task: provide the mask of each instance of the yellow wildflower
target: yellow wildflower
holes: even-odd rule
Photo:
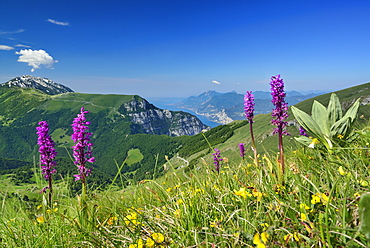
[[[327,196],[323,193],[322,192],[320,196],[321,198],[322,204],[325,205],[329,202],[329,200],[328,196]]]
[[[159,233],[153,233],[151,236],[151,237],[156,243],[160,243],[164,242],[165,238],[163,234]]]
[[[320,202],[324,205],[326,205],[329,201],[328,195],[327,197],[324,193],[317,193],[311,196],[312,197],[311,202],[313,204],[320,203]]]
[[[116,217],[111,217],[107,220],[107,224],[109,225],[113,225],[116,220],[117,222],[118,218]]]
[[[197,188],[197,190],[196,188],[194,192],[196,193],[201,192],[199,193],[204,193],[204,189],[200,188]]]
[[[299,237],[297,232],[294,232],[293,236],[296,241],[298,242],[300,238]]]
[[[302,203],[300,205],[300,209],[310,210],[309,209],[311,208],[306,205],[307,204]]]
[[[319,143],[319,140],[317,138],[313,138],[312,140],[311,138],[311,142],[308,147],[312,148],[316,147],[314,146]]]
[[[265,244],[268,240],[268,235],[269,237],[268,233],[264,232],[262,233],[261,234],[261,235],[258,233],[255,234],[253,239],[253,243],[255,244],[257,248],[264,248],[266,247]]]
[[[246,188],[242,187],[239,189],[239,191],[234,190],[234,193],[233,194],[238,196],[242,196],[245,200],[247,196],[252,196],[248,191],[247,193]]]
[[[314,226],[312,222],[308,222],[310,223],[308,225],[306,222],[302,222],[302,223],[307,231],[310,233],[312,233],[312,228],[313,230]]]
[[[269,233],[263,232],[261,234],[261,239],[263,243],[267,243],[269,235],[267,234]]]
[[[36,221],[41,224],[43,224],[45,222],[45,218],[42,216],[40,216],[36,218]]]
[[[264,231],[268,228],[266,227],[269,227],[269,224],[267,223],[263,223],[259,225],[263,227],[263,231]]]
[[[179,205],[183,203],[184,203],[183,198],[182,200],[181,198],[177,200],[176,204]]]
[[[13,222],[17,219],[16,218],[12,218],[14,219],[10,219],[9,221],[6,222],[8,223]]]
[[[261,201],[263,194],[262,193],[257,191],[258,190],[254,189],[253,188],[252,195],[257,198],[257,201]]]
[[[145,247],[150,247],[148,248],[153,247],[154,247],[156,243],[155,242],[153,239],[149,237],[146,241]]]
[[[173,213],[175,217],[180,218],[181,212],[181,211],[182,210],[178,209],[173,212]]]
[[[282,191],[286,189],[286,187],[282,185],[278,184],[276,186],[276,190],[275,190],[277,194]]]
[[[338,169],[338,171],[341,175],[345,175],[346,173],[341,165]]]
[[[258,233],[256,233],[253,238],[253,243],[257,245],[260,243],[261,243],[260,236],[260,234]]]
[[[135,213],[134,213],[127,215],[125,218],[125,224],[127,225],[132,224],[137,225],[141,223],[137,221],[137,214]]]
[[[340,139],[343,139],[344,137],[344,136],[340,134],[336,136]]]
[[[275,211],[279,211],[281,208],[279,203],[275,202],[271,203],[268,203],[270,204],[266,207],[270,210]]]
[[[293,238],[293,234],[289,233],[286,235],[285,234],[283,238],[286,243],[288,243],[291,238]]]
[[[320,201],[320,197],[315,194],[315,195],[310,196],[312,197],[311,202],[313,204],[319,203]]]
[[[217,217],[216,219],[213,223],[211,220],[210,225],[210,227],[221,228],[222,224],[222,218],[220,221]]]
[[[297,241],[297,242],[299,241],[299,237],[297,233],[297,232],[292,233],[294,234],[290,233],[284,236],[284,240],[287,244],[289,241],[289,240],[295,238],[293,239]]]
[[[130,244],[129,247],[130,248],[143,248],[144,246],[143,241],[144,240],[140,239],[134,244]]]
[[[300,217],[302,221],[306,221],[307,219],[307,217],[305,213],[300,213]]]

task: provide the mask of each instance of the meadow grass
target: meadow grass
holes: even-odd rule
[[[55,184],[52,209],[47,207],[41,194],[35,202],[26,201],[21,194],[0,191],[0,226],[0,247],[190,247],[368,247],[370,244],[359,230],[358,202],[361,194],[369,190],[369,162],[366,138],[359,138],[345,149],[339,149],[329,153],[319,149],[300,148],[286,152],[286,169],[284,185],[278,184],[277,173],[278,157],[274,154],[259,154],[258,167],[251,157],[244,160],[240,158],[223,159],[219,173],[215,172],[211,155],[205,155],[191,170],[183,160],[176,160],[176,165],[169,159],[166,164],[167,174],[155,180],[145,180],[123,189],[113,187],[108,190],[89,192],[86,202],[88,216],[81,216],[77,197],[70,194],[67,181]],[[35,195],[37,190],[29,188]]]

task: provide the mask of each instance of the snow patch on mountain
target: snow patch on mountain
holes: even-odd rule
[[[73,90],[68,87],[61,84],[56,83],[53,81],[49,79],[41,77],[36,77],[29,75],[22,75],[24,76],[17,77],[8,81],[8,82],[1,84],[0,86],[16,87],[37,89],[47,94],[51,95],[55,95],[70,92],[74,92]]]

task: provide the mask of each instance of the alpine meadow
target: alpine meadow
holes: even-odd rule
[[[279,74],[270,78],[271,100],[273,107],[271,114],[255,114],[256,103],[253,91],[246,91],[243,103],[245,120],[239,120],[212,128],[206,126],[195,116],[184,112],[159,109],[138,95],[108,95],[76,93],[67,87],[57,86],[43,79],[23,75],[24,79],[38,81],[25,85],[10,82],[0,85],[0,212],[0,247],[121,247],[138,248],[161,247],[258,247],[370,247],[370,144],[370,83],[315,97],[290,106],[286,98],[285,83]]]

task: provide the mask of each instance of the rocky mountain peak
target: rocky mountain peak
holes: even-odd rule
[[[22,75],[24,76],[17,77],[12,79],[5,83],[1,84],[0,85],[1,86],[28,88],[38,89],[39,90],[49,95],[55,95],[70,92],[74,92],[73,90],[61,84],[56,83],[53,81],[49,79],[41,77],[36,77],[29,75]]]

